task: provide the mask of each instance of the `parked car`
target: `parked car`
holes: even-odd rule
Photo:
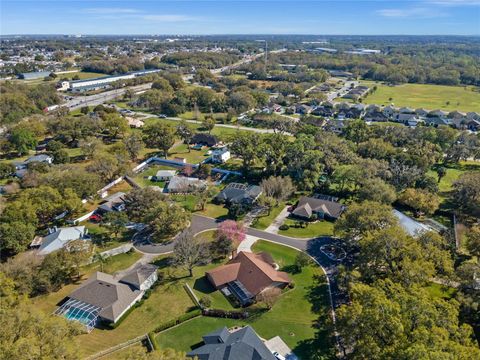
[[[167,118],[167,115],[163,114],[159,114],[158,117],[163,119]]]
[[[98,223],[102,221],[102,216],[98,214],[93,214],[89,217],[89,221],[96,223]]]
[[[286,358],[278,353],[279,352],[273,352],[273,354],[277,360],[286,360]]]

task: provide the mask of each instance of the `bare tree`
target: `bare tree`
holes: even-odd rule
[[[287,176],[288,177],[276,176],[278,177],[271,176],[268,178],[263,180],[261,184],[262,189],[265,196],[275,199],[277,202],[287,200],[296,190],[291,178]]]
[[[259,302],[264,303],[268,309],[271,309],[276,302],[279,298],[281,294],[281,290],[279,288],[275,287],[271,287],[266,289],[260,293],[256,296],[256,301]]]
[[[190,230],[187,230],[180,234],[175,243],[174,248],[174,257],[176,265],[184,268],[189,271],[189,276],[193,277],[193,268],[209,262],[209,256],[208,249],[205,243],[194,237]]]

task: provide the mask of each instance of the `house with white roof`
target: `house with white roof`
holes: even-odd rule
[[[42,237],[38,236],[31,242],[31,247],[38,247],[38,255],[46,255],[52,252],[63,248],[70,242],[76,240],[81,240],[90,241],[90,238],[87,234],[88,230],[83,226],[78,226],[74,227],[67,227],[59,228],[55,227],[49,230],[49,235]]]

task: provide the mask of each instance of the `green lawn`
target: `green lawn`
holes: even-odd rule
[[[284,224],[291,226],[288,230],[280,230],[279,234],[292,237],[305,238],[312,238],[322,236],[333,236],[333,222],[322,220],[317,221],[313,223],[308,223],[307,222],[308,226],[303,228],[299,227],[295,228],[295,220],[290,219],[286,219]]]
[[[428,292],[432,298],[440,298],[449,300],[449,299],[453,298],[456,292],[455,288],[449,287],[435,283],[431,283],[428,287],[425,288]]]
[[[158,182],[149,180],[148,177],[154,176],[160,170],[177,170],[178,172],[178,169],[161,165],[153,165],[149,166],[143,171],[139,173],[134,175],[133,178],[137,184],[143,187],[152,186],[164,187],[166,182],[162,181]]]
[[[92,72],[87,72],[79,71],[79,72],[63,74],[59,74],[58,77],[61,78],[68,78],[70,81],[74,77],[78,76],[80,80],[95,78],[99,77],[108,76],[108,74]]]
[[[228,209],[222,205],[218,205],[210,202],[208,203],[207,203],[204,210],[200,210],[196,212],[196,214],[205,216],[213,218],[225,218],[228,213]]]
[[[266,216],[257,217],[253,224],[254,228],[263,230],[267,228],[269,226],[282,210],[285,206],[285,203],[282,202],[277,206],[271,209],[270,214]]]
[[[113,274],[118,271],[128,268],[132,265],[144,255],[136,251],[132,251],[126,253],[120,254],[107,258],[106,262],[103,266],[103,271],[101,264],[98,262],[93,263],[85,267],[85,271],[89,273],[95,271],[101,271],[106,273]]]
[[[180,142],[175,145],[169,150],[169,154],[168,158],[173,159],[176,157],[186,158],[187,163],[193,164],[197,164],[204,160],[208,158],[207,149],[205,148],[201,150],[196,150],[192,149],[188,150],[187,144]]]
[[[464,172],[469,171],[480,171],[480,162],[470,161],[462,161],[458,164],[453,164],[445,166],[446,165],[439,165],[445,167],[447,171],[445,176],[441,180],[439,184],[439,188],[440,192],[447,192],[452,190],[453,182],[457,180]],[[433,170],[430,170],[429,173],[431,175],[435,178],[439,178],[437,172]]]
[[[324,359],[334,358],[333,348],[329,341],[330,337],[327,328],[329,320],[329,304],[327,288],[323,274],[317,266],[312,265],[303,269],[302,273],[290,274],[295,284],[294,289],[285,292],[270,311],[254,318],[244,321],[203,317],[197,318],[159,334],[156,339],[161,347],[169,347],[188,352],[192,346],[200,344],[202,335],[224,326],[230,327],[234,326],[251,325],[261,337],[268,339],[278,335],[291,347],[293,351],[303,359],[312,359],[322,355]],[[268,251],[283,270],[289,270],[298,252],[294,249],[264,241],[259,241],[254,247],[254,251]]]
[[[466,112],[471,111],[480,111],[480,96],[479,89],[471,87],[433,85],[421,84],[406,84],[395,86],[389,86],[371,81],[361,81],[371,87],[376,85],[377,89],[375,93],[369,95],[363,99],[363,103],[367,104],[388,105],[392,103],[399,107],[404,106],[414,108],[423,107],[430,110],[439,109],[448,111],[457,110]]]

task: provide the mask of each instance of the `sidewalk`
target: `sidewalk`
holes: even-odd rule
[[[237,249],[238,252],[242,251],[245,252],[252,252],[251,248],[254,244],[259,238],[254,236],[248,235],[246,235],[246,239],[240,243]]]

